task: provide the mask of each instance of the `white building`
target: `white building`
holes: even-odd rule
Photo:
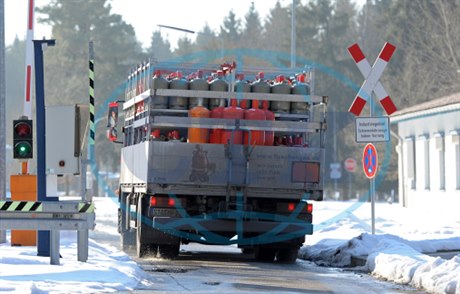
[[[395,112],[390,118],[391,123],[397,126],[399,141],[397,148],[398,156],[399,192],[400,202],[407,207],[430,207],[434,209],[441,209],[447,205],[459,207],[458,211],[460,215],[460,93],[451,95],[414,106]]]

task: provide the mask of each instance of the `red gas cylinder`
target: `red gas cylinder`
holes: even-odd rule
[[[264,79],[264,72],[259,72],[256,77],[256,79],[251,85],[251,92],[260,93],[269,93],[271,92],[271,88],[270,84],[266,81]],[[248,109],[251,104],[249,102],[248,107]],[[269,109],[270,107],[270,101],[269,103]],[[242,108],[246,108],[244,107],[242,106]]]
[[[269,110],[268,109],[269,105],[268,101],[263,101],[262,103],[264,113],[265,111],[266,120],[273,121],[275,121],[275,116],[273,112]],[[265,131],[265,136],[264,145],[267,146],[273,146],[274,144],[274,132],[272,131]]]
[[[222,135],[223,129],[211,129],[209,135],[209,143],[218,144],[220,144]],[[225,101],[224,99],[220,99],[220,105],[217,107],[211,110],[210,118],[222,118],[224,109],[225,109]]]
[[[188,90],[188,83],[183,77],[182,72],[178,71],[172,75],[172,78],[170,82],[170,89],[183,90]],[[169,108],[172,109],[179,109],[181,110],[188,109],[188,98],[186,97],[172,96],[170,97],[169,98]]]
[[[291,113],[298,114],[308,114],[309,108],[309,104],[310,98],[307,96],[310,95],[310,87],[308,83],[306,83],[305,74],[301,74],[296,76],[296,81],[294,85],[292,87],[292,94],[301,95],[305,96],[305,102],[292,102],[291,105]]]
[[[234,87],[234,91],[239,102],[240,107],[244,109],[249,109],[250,105],[248,100],[243,99],[245,95],[244,93],[251,92],[251,86],[248,82],[244,80],[245,75],[241,73],[236,75],[236,81]]]
[[[264,145],[265,143],[265,132],[263,131],[248,131],[250,132],[245,132],[244,137],[244,144],[247,145]],[[266,116],[264,111],[258,108],[258,100],[253,100],[252,103],[252,108],[244,111],[244,119],[249,120],[265,120]]]
[[[203,72],[199,69],[194,76],[190,81],[189,84],[189,90],[208,91],[209,89],[209,85],[207,81],[203,76]],[[192,96],[189,100],[189,108],[191,109],[196,106],[198,105],[198,99],[200,98],[192,98]],[[203,99],[203,103],[202,106],[206,108],[208,107],[208,99]]]
[[[209,129],[201,128],[189,128],[188,131],[188,135],[189,143],[208,143],[209,131]],[[210,116],[210,111],[202,105],[203,98],[198,98],[197,103],[199,104],[190,110],[189,111],[189,117],[196,118],[209,118]]]
[[[222,70],[218,70],[214,79],[209,82],[209,90],[212,91],[220,91],[227,92],[228,90],[228,84],[224,79],[224,75]],[[209,109],[212,110],[217,107],[221,106],[221,100],[225,101],[224,99],[212,98],[213,99],[209,99]]]
[[[271,92],[273,93],[280,94],[291,94],[291,87],[287,81],[286,80],[284,76],[280,75],[281,76],[277,76],[275,82],[271,88]],[[289,113],[290,111],[290,102],[288,101],[272,101],[271,104],[271,110],[275,112],[284,113]]]
[[[241,108],[236,105],[238,104],[236,99],[231,99],[230,104],[230,106],[225,108],[223,112],[223,118],[230,119],[243,119],[244,117],[244,113],[245,111]],[[232,137],[232,131],[230,130],[223,130],[222,133],[221,140],[221,144],[226,144],[231,141]],[[234,131],[233,138],[233,144],[242,144],[243,140],[243,136],[242,131]]]
[[[154,89],[168,89],[169,87],[169,81],[165,78],[163,77],[161,72],[160,70],[156,70],[152,79],[152,83],[151,88]],[[153,109],[167,109],[168,107],[168,97],[166,96],[154,96],[152,100],[151,105]]]

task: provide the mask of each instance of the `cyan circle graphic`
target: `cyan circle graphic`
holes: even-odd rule
[[[312,226],[306,222],[296,233],[278,234],[286,228],[286,225],[281,224],[263,234],[253,237],[244,237],[242,219],[247,216],[243,210],[225,213],[207,215],[207,219],[215,219],[225,217],[237,220],[236,224],[238,239],[230,239],[208,231],[200,224],[201,218],[189,216],[177,200],[176,207],[182,218],[178,221],[161,226],[160,229],[176,236],[199,242],[207,242],[217,244],[231,244],[250,245],[267,243],[280,242],[299,237],[312,233]],[[282,63],[290,60],[290,55],[286,53],[256,49],[247,49],[242,48],[224,51],[224,56],[233,56],[238,66],[243,66],[243,58],[258,59],[270,64],[282,72],[287,70]],[[160,62],[158,67],[167,66],[181,68],[181,63],[194,63],[196,67],[203,66],[218,58],[221,50],[213,50],[194,53],[165,62]],[[297,62],[306,66],[290,70],[294,72],[302,71],[306,68],[314,68],[334,78],[339,82],[357,92],[360,87],[352,82],[349,78],[333,69],[322,64],[297,56]],[[370,189],[360,199],[338,214],[314,226],[314,231],[318,231],[345,218],[351,213],[358,209],[361,205],[368,201],[370,194]],[[281,220],[285,222],[294,222],[305,205],[305,201],[309,199],[309,195],[305,193],[293,212],[288,216],[252,212],[249,217],[266,220]],[[101,118],[105,117],[108,104],[113,101],[119,100],[118,97],[123,97],[127,83],[125,82],[118,87],[97,109],[95,119],[97,124]],[[104,177],[99,174],[98,164],[94,157],[94,146],[90,145],[88,149],[92,174],[97,177],[99,186],[105,189],[107,185]],[[383,164],[381,168],[382,172],[375,178],[377,188],[384,178],[389,165],[390,158],[391,142],[386,142]],[[201,232],[203,236],[187,233],[174,229],[186,223]],[[109,197],[117,197],[113,190],[107,189]],[[152,219],[144,218],[145,223],[152,225]],[[243,201],[242,192],[237,197],[237,201]],[[173,199],[176,195],[168,195]],[[122,210],[128,209],[121,206]]]

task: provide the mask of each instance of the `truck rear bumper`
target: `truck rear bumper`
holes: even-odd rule
[[[228,219],[207,219],[189,218],[153,217],[153,228],[163,231],[182,231],[202,233],[210,232],[219,233],[252,234],[266,234],[273,235],[292,234],[297,236],[305,235],[313,233],[313,224],[306,222],[284,222],[252,220],[245,220],[239,221]]]

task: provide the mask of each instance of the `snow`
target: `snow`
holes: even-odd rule
[[[117,203],[115,199],[105,198],[95,198],[97,224],[95,231],[90,233],[88,262],[77,262],[77,233],[72,231],[61,231],[60,250],[61,257],[59,265],[50,265],[50,257],[37,257],[36,247],[25,246],[21,247],[11,247],[11,243],[0,244],[0,292],[23,293],[85,293],[129,291],[143,285],[148,285],[144,272],[140,268],[130,257],[110,244],[97,243],[93,238],[102,235],[113,236],[113,240],[118,240],[118,234],[115,227],[106,224],[116,224]],[[10,238],[8,233],[8,242]]]
[[[441,211],[415,211],[401,207],[397,204],[376,203],[376,235],[371,234],[370,203],[325,201],[314,203],[314,212],[315,234],[306,237],[306,242],[299,252],[299,258],[311,260],[320,265],[336,267],[350,267],[355,256],[365,259],[365,265],[354,268],[370,272],[377,278],[401,284],[407,284],[434,293],[460,293],[460,254],[447,259],[424,254],[439,251],[460,250],[460,215],[448,214]],[[134,289],[145,289],[153,287],[147,279],[146,273],[127,255],[114,246],[119,240],[115,225],[117,220],[117,204],[114,198],[95,197],[94,201],[96,206],[96,230],[90,232],[88,263],[77,262],[76,232],[61,232],[60,265],[49,265],[50,257],[37,257],[35,247],[11,247],[10,243],[0,244],[0,292],[25,293],[67,293],[128,292]]]
[[[448,213],[444,211],[416,210],[404,208],[396,204],[382,203],[376,203],[376,210],[375,235],[371,235],[371,210],[370,203],[350,202],[321,202],[315,204],[314,216],[317,229],[312,236],[308,236],[304,246],[299,252],[299,257],[305,259],[313,261],[320,265],[338,267],[352,267],[354,258],[365,258],[365,265],[357,268],[372,273],[375,277],[401,284],[407,284],[432,293],[455,293],[460,294],[460,254],[447,259],[428,255],[426,253],[460,250],[460,214]],[[452,211],[459,210],[455,206]]]

